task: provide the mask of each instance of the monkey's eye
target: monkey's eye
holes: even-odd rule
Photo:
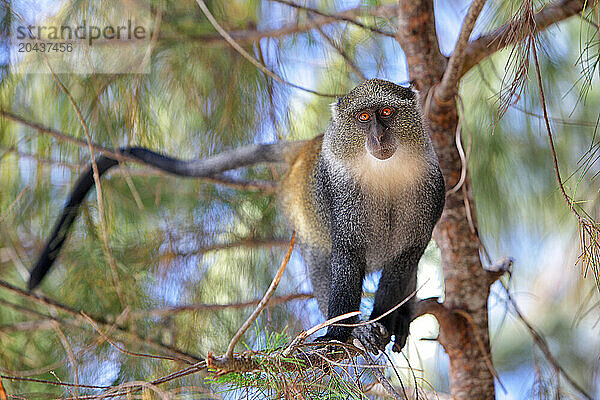
[[[357,115],[357,119],[361,122],[365,122],[369,121],[371,117],[369,113],[367,112],[362,112]]]
[[[385,118],[389,117],[393,114],[394,110],[393,108],[389,107],[385,107],[380,110],[380,115]]]

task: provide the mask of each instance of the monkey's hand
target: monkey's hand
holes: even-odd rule
[[[352,336],[357,339],[370,353],[377,354],[381,351],[385,351],[385,347],[390,340],[390,335],[384,325],[378,322],[374,322],[366,325],[361,325],[353,329]]]

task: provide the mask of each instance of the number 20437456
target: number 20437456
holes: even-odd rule
[[[61,52],[61,53],[73,51],[73,43],[47,43],[43,42],[37,43],[29,43],[18,43],[18,52]]]

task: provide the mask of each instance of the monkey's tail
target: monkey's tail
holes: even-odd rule
[[[134,158],[146,164],[175,175],[189,177],[210,177],[225,171],[261,162],[283,162],[300,146],[293,142],[279,142],[271,144],[259,144],[247,146],[224,152],[206,159],[185,161],[162,155],[142,147],[126,147],[119,149],[120,153],[130,158]],[[58,256],[62,247],[79,212],[81,204],[89,191],[95,184],[91,163],[77,181],[52,232],[44,248],[30,274],[28,286],[31,291],[38,286],[50,269]],[[102,155],[96,161],[100,177],[120,162],[116,159]]]
[[[62,213],[55,226],[53,231],[48,240],[45,247],[39,257],[37,262],[31,271],[28,286],[30,290],[34,289],[42,280],[52,266],[58,255],[67,237],[72,225],[78,214],[82,202],[89,191],[95,183],[91,164],[78,179],[65,205]],[[114,166],[118,164],[117,160],[105,156],[101,156],[96,160],[99,176],[101,176]]]

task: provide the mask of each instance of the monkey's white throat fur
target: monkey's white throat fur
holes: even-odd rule
[[[393,192],[405,188],[422,176],[425,165],[425,160],[421,157],[410,154],[399,149],[393,156],[385,160],[381,160],[373,156],[366,150],[364,155],[356,160],[352,165],[348,166],[350,171],[357,181],[365,188],[386,193]]]

